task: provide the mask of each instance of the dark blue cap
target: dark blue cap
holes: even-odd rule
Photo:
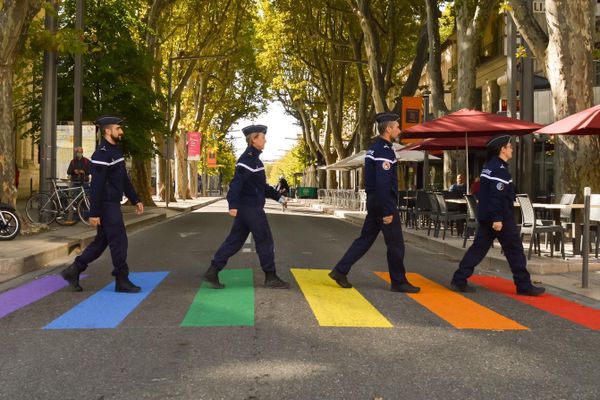
[[[381,123],[385,122],[396,121],[400,120],[400,115],[390,112],[382,112],[384,113],[379,113],[375,115],[375,119],[377,123]]]
[[[101,116],[96,119],[95,124],[101,128],[108,125],[119,125],[124,121],[121,118],[113,116],[105,115],[106,116]]]
[[[243,132],[245,136],[247,136],[253,133],[256,133],[261,132],[266,134],[267,132],[267,126],[263,125],[251,125],[246,127],[242,128],[242,132]]]
[[[507,145],[510,141],[512,137],[511,135],[503,134],[499,134],[501,135],[496,135],[490,139],[486,145],[487,149],[494,150],[498,150],[503,147]]]

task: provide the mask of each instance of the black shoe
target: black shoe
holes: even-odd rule
[[[351,288],[353,287],[351,283],[347,280],[347,275],[343,274],[339,272],[334,269],[328,274],[330,278],[334,280],[340,287],[345,288]]]
[[[409,282],[399,283],[395,283],[391,285],[391,291],[394,292],[412,293],[416,293],[420,292],[420,288],[412,285]]]
[[[219,270],[215,267],[211,265],[207,270],[204,275],[204,280],[208,283],[215,289],[221,289],[225,288],[225,285],[221,283],[218,276]]]
[[[126,274],[125,274],[115,276],[115,291],[122,293],[139,293],[142,289],[138,286],[137,286],[131,282]]]
[[[60,274],[69,284],[74,290],[79,292],[83,290],[79,283],[79,278],[80,272],[75,263],[72,263],[70,266],[63,270]]]
[[[542,287],[532,286],[526,289],[521,289],[517,288],[517,294],[521,295],[530,296],[538,296],[544,293],[546,288]]]
[[[476,288],[472,286],[467,283],[461,284],[456,284],[452,282],[450,285],[452,290],[458,292],[468,293],[472,293],[476,292]]]
[[[268,288],[277,289],[287,289],[291,286],[290,285],[289,283],[282,280],[277,276],[275,272],[266,272],[265,274],[265,278],[264,287]]]

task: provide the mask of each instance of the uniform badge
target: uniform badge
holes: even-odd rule
[[[382,163],[382,166],[384,170],[389,170],[391,168],[391,164],[387,161],[386,161]]]
[[[496,186],[497,190],[500,191],[504,190],[505,186],[503,183],[499,182]]]

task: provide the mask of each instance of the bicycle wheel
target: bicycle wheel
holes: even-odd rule
[[[58,208],[55,201],[47,194],[43,193],[37,193],[29,198],[26,205],[26,214],[29,220],[34,223],[51,224],[56,218],[58,214]]]
[[[89,200],[86,195],[78,202],[77,209],[78,215],[80,219],[84,224],[89,225],[89,218],[90,204]]]
[[[12,240],[18,235],[21,228],[21,223],[19,219],[16,214],[9,210],[0,209],[0,240]]]
[[[66,207],[63,209],[61,209],[57,216],[56,221],[59,225],[66,226],[70,226],[75,224],[79,222],[79,218],[77,205],[75,204],[70,205],[70,200],[65,201]]]

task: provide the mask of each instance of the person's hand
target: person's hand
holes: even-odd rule
[[[228,212],[231,217],[236,217],[237,215],[237,211],[239,210],[235,209],[230,209],[229,212]]]
[[[90,217],[89,220],[89,224],[94,227],[101,225],[101,221],[100,217]]]
[[[142,215],[144,211],[144,206],[142,202],[138,202],[136,205],[136,214],[138,215]]]
[[[497,231],[501,231],[503,226],[503,223],[500,221],[495,221],[492,226],[493,230]]]
[[[383,223],[386,225],[390,224],[393,220],[393,214],[385,217],[383,217]]]

